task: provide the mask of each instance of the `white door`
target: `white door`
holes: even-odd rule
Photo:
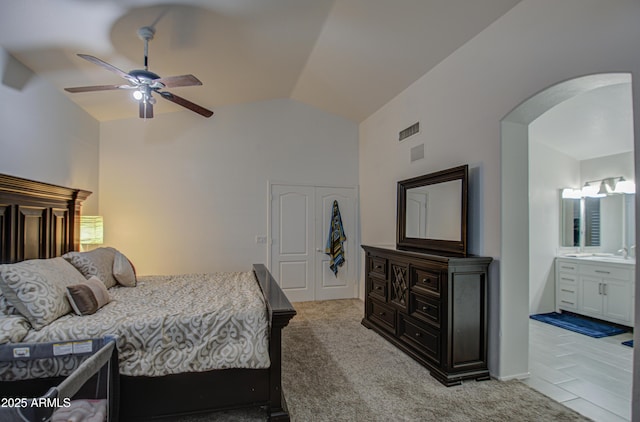
[[[271,188],[271,215],[270,219],[271,253],[271,272],[291,301],[307,301],[357,297],[357,266],[358,252],[356,248],[356,188],[337,188],[273,184]],[[338,201],[345,234],[347,239],[344,243],[345,261],[338,271],[337,277],[329,268],[330,258],[324,251],[329,232],[333,200]]]
[[[315,269],[315,300],[324,300],[357,297],[356,269],[357,265],[356,258],[358,252],[356,248],[356,206],[355,190],[351,188],[325,188],[317,187],[316,192],[316,245],[321,246],[317,249]],[[343,244],[343,250],[345,261],[336,274],[330,269],[331,257],[325,253],[325,248],[329,235],[334,200],[338,201],[339,208],[345,234],[346,240]]]
[[[427,214],[427,192],[408,192],[406,198],[406,220],[407,224],[405,230],[406,237],[411,238],[426,238],[427,236],[426,230]]]

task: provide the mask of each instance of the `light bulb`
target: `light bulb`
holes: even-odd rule
[[[133,98],[137,100],[141,100],[143,97],[143,96],[142,92],[135,90],[137,91],[133,91]]]

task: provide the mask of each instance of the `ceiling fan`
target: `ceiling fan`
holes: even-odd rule
[[[138,35],[144,42],[144,69],[134,69],[127,73],[120,69],[93,56],[85,54],[78,54],[79,57],[98,65],[110,71],[127,80],[129,84],[117,85],[103,85],[65,88],[67,92],[75,93],[121,89],[133,91],[133,97],[139,101],[139,118],[153,118],[153,105],[156,101],[152,94],[157,93],[164,99],[179,105],[208,118],[213,115],[212,111],[162,89],[189,86],[202,85],[201,81],[191,74],[176,76],[162,77],[148,70],[148,44],[155,34],[155,27],[146,25],[138,30]]]

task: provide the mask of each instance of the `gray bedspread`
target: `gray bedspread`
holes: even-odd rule
[[[231,368],[269,368],[268,341],[269,323],[263,297],[252,272],[224,273],[139,277],[137,287],[114,287],[108,290],[113,300],[92,316],[65,315],[38,331],[31,329],[22,342],[47,342],[100,337],[109,333],[118,337],[119,366],[121,374],[133,376],[153,376]],[[0,379],[5,380],[49,376],[55,373],[64,374],[65,368],[71,365],[70,360],[57,362],[47,362],[39,364],[0,366]]]

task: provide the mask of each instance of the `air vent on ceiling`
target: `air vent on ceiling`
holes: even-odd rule
[[[416,123],[399,132],[399,141],[401,141],[409,137],[418,133],[419,133],[419,122],[416,122]]]

